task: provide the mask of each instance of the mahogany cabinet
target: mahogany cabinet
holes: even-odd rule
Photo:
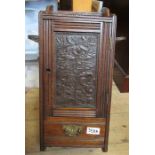
[[[39,30],[40,66],[39,64],[40,72],[40,147],[42,151],[47,147],[55,146],[72,147],[99,147],[103,149],[103,151],[107,151],[108,147],[108,140],[110,115],[111,93],[115,46],[116,24],[116,16],[108,13],[110,12],[106,10],[106,7],[102,13],[83,13],[64,11],[52,12],[51,8],[47,8],[46,11],[41,11],[39,14]]]

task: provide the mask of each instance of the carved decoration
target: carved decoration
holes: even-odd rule
[[[97,81],[96,72],[96,62],[98,47],[99,36],[98,34],[90,33],[78,33],[56,32],[56,107],[94,107],[95,109],[96,99],[96,79]]]

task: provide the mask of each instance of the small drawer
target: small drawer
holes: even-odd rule
[[[44,133],[45,143],[48,145],[57,146],[58,143],[60,147],[61,146],[75,146],[87,144],[87,146],[97,145],[100,147],[102,144],[103,146],[105,131],[105,119],[103,118],[76,118],[52,117],[48,119],[47,119],[44,124]]]

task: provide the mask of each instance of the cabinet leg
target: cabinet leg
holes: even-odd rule
[[[104,152],[108,152],[108,148],[107,147],[103,147],[105,148],[102,148],[103,153]]]

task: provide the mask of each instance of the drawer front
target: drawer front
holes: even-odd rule
[[[90,146],[99,147],[103,146],[105,131],[105,120],[102,118],[91,118],[93,119],[87,118],[66,118],[55,117],[45,120],[44,127],[44,138],[46,145],[59,146],[78,146],[83,145],[88,147]]]

